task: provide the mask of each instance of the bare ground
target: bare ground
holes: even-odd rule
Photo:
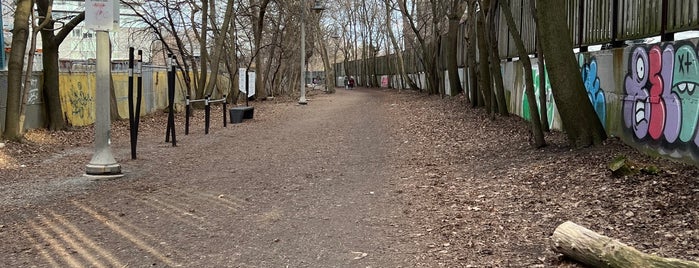
[[[203,112],[196,111],[190,135],[184,136],[182,114],[177,119],[178,148],[164,142],[165,115],[158,114],[142,118],[138,160],[129,159],[128,121],[113,123],[112,148],[126,175],[122,178],[108,181],[95,181],[81,176],[92,154],[92,128],[86,127],[61,132],[31,131],[25,143],[8,142],[0,151],[0,267],[89,266],[143,267],[150,266],[221,267],[583,267],[552,252],[549,239],[555,227],[567,219],[620,240],[645,252],[699,261],[699,170],[694,167],[641,155],[612,137],[605,146],[571,151],[560,132],[547,135],[548,147],[534,150],[528,143],[527,123],[516,117],[492,118],[479,109],[471,109],[459,98],[446,99],[405,91],[362,89],[348,91],[339,89],[337,95],[311,94],[308,106],[297,106],[293,100],[283,98],[255,103],[255,119],[223,128],[219,108],[214,109],[211,134],[203,135]],[[639,166],[658,166],[658,174],[642,174],[614,177],[606,166],[617,155],[625,155]]]

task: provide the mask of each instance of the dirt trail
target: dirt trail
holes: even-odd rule
[[[92,129],[88,127],[62,132],[35,131],[28,134],[29,143],[7,143],[0,153],[0,267],[135,267],[156,266],[215,267],[583,267],[551,251],[549,237],[557,225],[570,220],[652,254],[699,261],[699,168],[642,155],[613,137],[603,146],[570,151],[561,132],[547,133],[548,148],[534,149],[528,144],[528,123],[516,117],[489,116],[483,109],[470,109],[462,97],[442,98],[409,91],[374,89],[339,90],[334,95],[311,92],[307,107],[287,98],[255,103],[255,119],[223,128],[220,121],[222,109],[214,107],[211,133],[204,136],[203,111],[195,111],[190,135],[183,135],[183,114],[177,114],[178,148],[164,142],[165,115],[157,114],[142,119],[138,160],[130,160],[127,124],[123,121],[113,123],[112,148],[126,175],[112,181],[93,181],[80,176],[92,155]],[[619,154],[627,157],[638,167],[653,167],[658,172],[641,172],[626,176],[613,176],[606,165]]]
[[[403,215],[401,202],[396,200],[395,185],[389,184],[392,171],[389,157],[396,145],[390,138],[386,123],[384,96],[377,91],[340,91],[335,96],[316,95],[306,107],[291,103],[257,108],[255,120],[216,129],[210,135],[195,133],[185,136],[179,133],[177,149],[160,142],[157,134],[140,140],[139,160],[121,160],[126,177],[117,180],[96,182],[81,177],[53,180],[49,183],[23,181],[12,184],[12,194],[20,197],[4,201],[5,213],[0,218],[3,228],[0,237],[3,247],[0,266],[118,266],[139,267],[153,265],[196,267],[383,267],[414,266],[416,246],[404,238],[409,225]],[[127,144],[114,144],[116,159],[128,159]],[[54,188],[61,183],[60,192],[49,195],[38,194]],[[37,184],[31,195],[20,188]]]

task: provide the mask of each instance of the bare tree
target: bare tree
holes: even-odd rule
[[[498,43],[496,34],[498,30],[495,23],[496,15],[498,11],[497,6],[499,0],[490,0],[490,5],[489,12],[487,16],[486,27],[487,33],[486,38],[490,48],[489,53],[490,57],[489,59],[491,68],[490,71],[494,84],[495,101],[493,102],[493,106],[497,106],[497,112],[503,116],[507,116],[508,113],[502,74],[500,68],[501,64],[499,56]]]
[[[51,1],[45,0],[37,0],[37,9],[40,17],[46,18],[46,24],[41,32],[43,55],[42,59],[43,63],[43,92],[47,117],[47,127],[51,130],[59,130],[67,128],[67,124],[63,115],[59,91],[59,66],[58,55],[59,47],[68,35],[78,24],[84,20],[85,16],[84,11],[72,17],[60,18],[54,18],[50,11],[51,5]],[[61,27],[56,29],[56,22],[63,20],[69,20]]]
[[[164,50],[170,54],[175,55],[176,65],[182,75],[187,94],[191,94],[193,87],[198,86],[192,80],[190,73],[192,67],[187,60],[194,59],[191,51],[195,48],[190,44],[188,49],[184,41],[190,36],[189,30],[196,29],[193,25],[185,25],[184,13],[190,11],[193,17],[197,9],[190,6],[188,2],[172,2],[168,0],[154,1],[134,0],[121,1],[138,16],[148,27],[160,42]]]
[[[215,46],[213,50],[213,56],[211,59],[211,77],[205,91],[205,95],[211,95],[218,79],[219,68],[224,52],[224,44],[229,32],[228,30],[231,24],[234,20],[233,5],[234,5],[233,0],[228,0],[227,2],[221,29],[217,31],[215,31],[216,35]],[[218,27],[212,27],[216,29]]]
[[[43,30],[48,24],[50,20],[51,12],[51,6],[49,5],[46,16],[39,16],[44,19],[38,25],[34,23],[37,19],[33,10],[30,15],[30,19],[32,22],[32,29],[30,37],[30,42],[29,49],[27,57],[27,64],[24,83],[23,88],[24,88],[21,99],[20,106],[20,117],[19,119],[20,133],[24,133],[24,127],[26,115],[26,109],[30,86],[31,84],[31,78],[33,69],[34,57],[36,53],[36,48],[37,38],[39,31]]]
[[[393,24],[392,11],[395,10],[394,3],[392,0],[384,0],[386,7],[386,26],[388,35],[395,52],[397,59],[397,69],[399,74],[402,81],[406,81],[411,89],[418,90],[418,86],[407,74],[403,54],[403,50],[399,44],[395,35],[393,31]]]
[[[332,65],[329,58],[326,45],[327,39],[327,32],[321,26],[321,22],[320,15],[315,24],[316,32],[315,30],[316,35],[315,39],[318,43],[318,47],[323,64],[325,72],[325,79],[326,93],[334,93],[335,91],[334,79],[335,75],[334,67]],[[326,38],[322,37],[326,36]]]
[[[442,34],[440,24],[442,19],[445,15],[445,8],[439,5],[440,1],[432,0],[419,2],[423,11],[420,16],[416,18],[409,10],[407,5],[408,1],[404,0],[398,0],[398,5],[405,19],[405,23],[407,23],[415,36],[417,43],[415,47],[425,73],[428,93],[433,94],[440,93],[441,86],[440,73],[441,71],[438,65],[439,54],[441,43]]]

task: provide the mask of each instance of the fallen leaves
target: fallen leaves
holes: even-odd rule
[[[410,171],[396,176],[407,204],[411,207],[409,216],[426,232],[410,235],[414,239],[430,241],[426,254],[448,267],[577,267],[577,265],[561,259],[549,249],[548,238],[558,224],[566,220],[576,220],[591,226],[606,228],[610,236],[623,237],[627,243],[648,243],[654,246],[647,251],[652,253],[690,259],[699,257],[695,245],[699,244],[699,237],[696,233],[696,220],[699,215],[698,170],[690,166],[652,158],[641,154],[612,137],[604,146],[571,151],[562,132],[547,133],[548,148],[532,149],[528,143],[528,123],[515,116],[505,118],[496,116],[494,121],[483,109],[472,109],[458,98],[445,99],[404,91],[390,101],[402,104],[391,108],[392,117],[400,118],[394,136],[401,144],[396,154],[402,155],[402,162],[394,164]],[[658,175],[647,172],[614,178],[606,164],[621,153],[640,166],[657,167]],[[665,237],[664,234],[682,234],[693,230],[693,235]],[[448,251],[439,245],[450,244]],[[685,225],[689,218],[694,225]],[[657,244],[653,241],[673,241]]]

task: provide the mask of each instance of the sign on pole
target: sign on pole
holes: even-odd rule
[[[248,78],[247,88],[251,91],[247,93],[247,97],[251,97],[255,95],[255,85],[256,73],[253,71],[249,71],[250,72],[247,72],[248,75],[247,80]],[[247,92],[246,88],[246,68],[239,68],[239,91],[245,93]]]
[[[88,29],[99,31],[109,31],[114,30],[115,20],[118,21],[119,18],[118,13],[119,13],[117,0],[85,0],[85,23]]]

